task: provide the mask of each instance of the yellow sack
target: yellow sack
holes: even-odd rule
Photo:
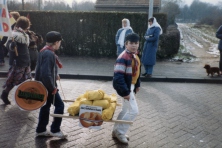
[[[92,105],[94,103],[92,101],[85,99],[87,98],[82,98],[80,102],[80,106],[83,104],[88,105]]]
[[[107,101],[111,102],[111,97],[109,95],[105,94],[103,98],[103,100],[109,100]]]
[[[99,106],[103,108],[104,109],[106,109],[110,107],[110,102],[107,100],[94,100],[93,102],[93,106]]]
[[[116,94],[112,94],[110,97],[111,99],[111,103],[117,102],[117,95]]]
[[[83,97],[84,99],[85,97],[84,98],[84,94],[80,95],[75,101],[81,101]]]
[[[68,107],[68,110],[67,110],[70,115],[74,116],[79,113],[80,108],[80,104],[81,100],[85,99],[84,98],[84,95],[83,94],[79,96],[75,101],[75,102]]]
[[[109,108],[104,110],[103,109],[102,116],[103,121],[104,120],[108,120],[112,119],[113,115],[115,111],[116,105],[116,103],[111,103]]]
[[[85,98],[87,98],[89,100],[99,100],[103,99],[104,95],[105,94],[103,90],[95,90],[91,91],[86,91],[85,95],[84,93]]]
[[[80,107],[80,101],[76,101],[68,107],[68,113],[73,116],[74,116],[79,113]]]

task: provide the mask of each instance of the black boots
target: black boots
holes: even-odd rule
[[[146,76],[147,74],[148,73],[144,73],[143,75],[142,73],[142,76]]]
[[[4,91],[2,91],[1,98],[5,104],[6,105],[11,104],[11,103],[8,99],[8,94],[10,94]]]

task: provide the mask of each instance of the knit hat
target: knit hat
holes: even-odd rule
[[[51,31],[47,33],[46,36],[46,42],[51,43],[56,43],[54,42],[59,41],[63,40],[62,37],[60,33],[55,31]]]
[[[138,34],[134,33],[132,33],[128,34],[125,38],[125,43],[127,41],[134,42],[138,42],[140,38]]]

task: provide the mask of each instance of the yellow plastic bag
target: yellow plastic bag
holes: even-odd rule
[[[94,100],[93,102],[93,106],[99,106],[103,108],[104,109],[106,109],[110,107],[110,102],[107,100]]]
[[[80,101],[76,101],[68,107],[68,113],[73,116],[74,116],[79,113],[80,105]]]
[[[84,95],[80,95],[75,101],[75,102],[71,104],[68,108],[68,110],[67,110],[70,115],[74,116],[79,113],[80,108],[80,104],[81,100],[85,99],[84,98]]]
[[[84,98],[84,94],[80,95],[75,101],[81,101],[83,97],[84,99],[85,97]]]
[[[116,94],[112,94],[110,97],[111,99],[111,103],[117,102],[117,95]]]
[[[111,103],[109,108],[108,108],[104,110],[103,109],[102,115],[102,119],[105,120],[111,120],[115,111],[116,105],[116,103]]]
[[[104,95],[105,94],[103,90],[94,90],[90,91],[86,91],[85,95],[84,93],[85,98],[87,98],[89,100],[99,100],[103,99]]]
[[[93,103],[94,102],[86,99],[87,98],[82,98],[80,102],[80,106],[83,104],[88,105],[92,105]]]
[[[105,94],[104,95],[103,100],[108,100],[111,104],[111,97],[109,95]]]

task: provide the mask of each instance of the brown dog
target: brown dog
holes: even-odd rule
[[[211,66],[207,64],[202,68],[205,68],[208,75],[207,75],[208,77],[210,73],[213,78],[214,73],[215,73],[219,74],[217,75],[220,76],[220,71],[218,67],[209,67]]]

